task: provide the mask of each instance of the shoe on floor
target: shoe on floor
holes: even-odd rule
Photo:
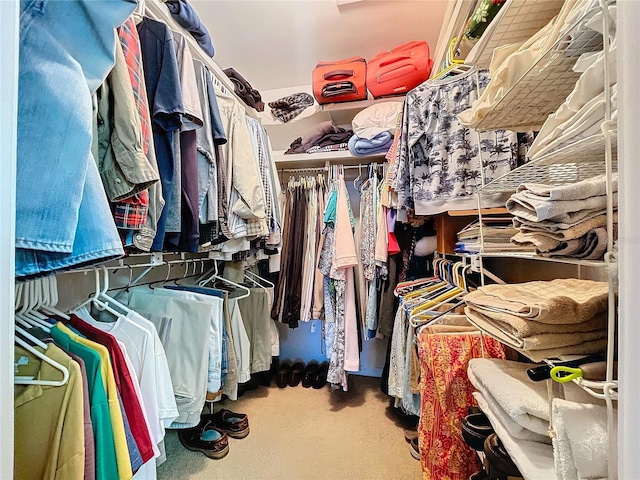
[[[329,366],[329,363],[325,361],[321,364],[313,378],[312,387],[315,389],[321,389],[326,385]]]
[[[291,387],[295,387],[299,385],[303,379],[305,370],[303,363],[297,362],[292,365],[288,380],[288,385]]]
[[[302,381],[302,386],[305,388],[311,388],[313,384],[313,380],[318,371],[320,367],[318,363],[314,361],[308,363],[305,369],[304,375]]]
[[[279,364],[278,369],[276,375],[276,383],[279,388],[284,388],[288,385],[291,368],[290,364],[288,362],[284,362]]]
[[[410,443],[410,452],[413,458],[417,460],[420,460],[420,455],[418,439],[416,436],[416,438],[411,440]]]
[[[221,459],[229,453],[228,438],[226,433],[218,429],[209,421],[203,422],[201,421],[199,425],[193,428],[180,430],[178,436],[181,443],[185,448],[191,451],[197,451],[202,453],[212,459]]]
[[[246,437],[250,433],[249,422],[247,415],[242,413],[238,413],[225,409],[221,409],[214,414],[203,414],[201,417],[202,421],[210,422],[218,429],[226,433],[230,437],[237,439],[241,439]]]
[[[404,432],[405,439],[407,443],[411,443],[412,440],[418,438],[418,434],[417,430],[413,429],[405,429]]]

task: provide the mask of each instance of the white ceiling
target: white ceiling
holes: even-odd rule
[[[368,59],[380,52],[412,40],[427,40],[433,56],[448,0],[309,0],[287,1],[255,0],[190,0],[211,34],[216,52],[214,59],[221,68],[233,67],[259,91],[310,84],[312,71],[318,61],[329,61],[358,56]]]

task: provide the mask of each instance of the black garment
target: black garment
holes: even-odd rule
[[[287,280],[287,287],[284,299],[282,322],[289,324],[289,328],[297,328],[300,317],[302,286],[302,272],[304,257],[304,252],[305,230],[307,211],[307,202],[306,195],[304,190],[297,190],[294,195],[294,219],[292,223],[289,248],[288,249],[289,253],[283,250],[285,254],[290,255],[290,259],[289,268],[284,272]]]
[[[252,88],[251,84],[233,68],[228,68],[223,70],[225,74],[229,77],[234,84],[235,92],[246,104],[260,112],[264,111],[264,103],[261,97],[260,92]]]
[[[387,280],[383,282],[378,314],[378,333],[387,336],[391,336],[393,329],[396,311],[399,303],[398,298],[394,296],[394,291],[398,283],[398,280],[402,258],[400,253],[388,256],[388,273]]]
[[[281,266],[278,281],[274,290],[274,302],[272,307],[271,316],[272,319],[277,320],[280,314],[282,306],[282,298],[284,294],[284,289],[287,276],[286,275],[291,256],[286,254],[289,251],[291,243],[290,237],[292,232],[292,223],[291,218],[293,214],[293,199],[291,194],[288,194],[286,198],[285,211],[286,212],[284,225],[282,232],[282,255]]]
[[[341,129],[340,128],[341,132],[327,134],[322,137],[317,141],[315,142],[313,146],[318,146],[322,147],[330,145],[335,145],[344,143],[348,143],[349,139],[355,134],[352,130],[347,130]]]

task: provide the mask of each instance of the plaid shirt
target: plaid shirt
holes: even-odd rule
[[[140,118],[143,152],[147,154],[151,145],[151,136],[148,128],[150,116],[142,68],[142,62],[140,44],[135,23],[132,17],[129,17],[121,27],[117,29],[126,61],[136,106]],[[117,227],[121,229],[139,230],[145,224],[148,211],[149,198],[148,191],[146,190],[113,204],[113,215]]]
[[[148,210],[148,193],[146,190],[113,205],[113,215],[117,227],[121,229],[139,230],[145,223]]]

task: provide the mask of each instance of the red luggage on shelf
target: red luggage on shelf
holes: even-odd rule
[[[368,62],[367,86],[374,98],[386,96],[405,94],[429,78],[433,63],[431,58],[428,44],[424,41],[413,41],[379,54]]]
[[[318,103],[321,104],[344,102],[367,99],[366,77],[367,67],[367,63],[365,59],[361,57],[352,57],[352,58],[331,62],[319,62],[313,72],[313,88],[314,96]]]

